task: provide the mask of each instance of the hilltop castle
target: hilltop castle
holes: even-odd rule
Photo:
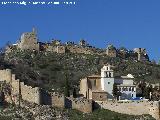
[[[45,43],[38,41],[37,33],[34,27],[32,31],[33,32],[27,32],[22,34],[20,39],[17,43],[6,47],[6,53],[10,53],[12,50],[17,49],[24,51],[24,50],[37,51],[37,52],[41,51],[48,52],[52,52],[61,54],[70,53],[85,54],[89,54],[94,55],[92,54],[101,55],[105,55],[111,57],[119,57],[126,58],[126,57],[131,55],[136,56],[136,59],[134,60],[143,61],[149,61],[149,58],[144,48],[136,48],[134,49],[132,54],[130,54],[127,50],[121,49],[115,49],[117,48],[112,45],[108,45],[106,49],[102,49],[96,48],[90,45],[83,39],[80,40],[79,44],[75,44],[75,43],[70,41],[62,44],[60,40],[54,40],[54,39],[49,43]]]
[[[17,48],[21,49],[22,50],[34,50],[39,51],[39,46],[40,48],[38,41],[37,34],[35,29],[34,27],[32,32],[27,32],[22,34],[20,39],[17,44]]]

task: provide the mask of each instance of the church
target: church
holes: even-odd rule
[[[136,96],[136,86],[133,82],[134,78],[131,74],[129,74],[126,76],[114,76],[113,66],[109,65],[111,64],[107,64],[102,67],[104,68],[101,68],[101,75],[92,75],[87,77],[80,80],[80,94],[82,94],[85,98],[90,99],[92,99],[96,101],[104,101],[108,99],[112,99],[114,97],[113,94],[114,85],[116,85],[117,89],[117,90],[120,94],[119,99],[121,100],[125,100],[125,99],[129,100],[135,98]]]

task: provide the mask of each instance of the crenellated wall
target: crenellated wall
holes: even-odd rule
[[[17,98],[21,96],[22,99],[32,103],[42,104],[40,103],[42,102],[47,104],[49,98],[51,102],[50,104],[53,106],[65,108],[65,107],[75,109],[85,113],[89,113],[93,111],[91,110],[97,106],[106,109],[120,113],[134,115],[138,115],[149,114],[153,116],[156,120],[160,120],[160,101],[149,101],[145,100],[137,101],[120,101],[116,102],[110,101],[96,101],[92,109],[92,100],[90,100],[83,98],[77,98],[77,99],[70,97],[66,97],[62,94],[61,94],[54,92],[49,94],[50,96],[47,100],[41,101],[41,91],[39,87],[33,87],[25,85],[23,81],[22,83],[19,79],[16,79],[16,75],[11,73],[11,70],[8,69],[4,70],[0,70],[1,81],[5,81],[11,84],[12,88],[12,95],[13,97]],[[97,97],[97,95],[94,96]],[[12,99],[15,100],[14,98]]]
[[[91,113],[92,111],[92,100],[90,100],[83,98],[68,98],[71,102],[72,109],[75,109],[80,111],[84,113]]]
[[[76,98],[78,99],[70,97],[66,97],[62,94],[61,94],[54,92],[49,94],[51,95],[51,105],[54,106],[64,108],[69,108],[78,110],[85,113],[89,113],[92,112],[92,100],[90,100],[83,98]]]
[[[24,82],[20,82],[20,88],[23,101],[24,100],[34,103],[40,104],[40,91],[39,87],[34,87],[34,88],[30,86],[25,85]]]
[[[77,46],[66,46],[66,48],[69,52],[73,53],[77,53],[90,54],[95,54],[94,50],[92,48],[88,48]]]
[[[12,77],[11,70],[10,69],[6,69],[4,70],[0,70],[0,81],[6,81],[7,83],[11,82]]]
[[[49,45],[48,47],[47,45],[46,51],[60,53],[65,53],[66,51],[66,50],[65,46],[53,46]]]
[[[5,69],[7,70],[0,70],[1,81],[6,81],[6,82],[11,84],[12,88],[12,96],[16,97],[20,97],[18,96],[21,95],[21,98],[24,100],[35,103],[40,104],[40,88],[38,87],[34,87],[34,88],[30,86],[25,85],[24,82],[20,82],[20,81],[18,78],[17,80],[15,74],[12,74],[10,69]],[[17,98],[13,98],[13,100],[15,99]]]

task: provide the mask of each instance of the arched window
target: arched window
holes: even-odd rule
[[[126,86],[126,91],[128,91],[128,88]]]
[[[111,72],[109,72],[109,77],[111,77]]]
[[[132,87],[132,93],[134,91],[134,87]]]
[[[106,77],[108,77],[108,73],[106,71],[105,75],[106,73]]]

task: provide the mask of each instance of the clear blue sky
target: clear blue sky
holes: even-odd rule
[[[69,40],[77,42],[82,38],[86,39],[91,45],[102,48],[105,48],[107,44],[112,44],[118,47],[124,46],[129,49],[132,49],[136,47],[141,47],[146,48],[152,61],[152,58],[156,60],[160,59],[160,12],[160,0],[74,0],[78,4],[69,6],[65,5],[49,6],[30,6],[26,7],[10,6],[0,6],[0,46],[3,46],[8,41],[15,43],[20,36],[23,32],[31,31],[33,26],[37,28],[40,41],[48,41],[53,38],[62,40],[64,42]]]

